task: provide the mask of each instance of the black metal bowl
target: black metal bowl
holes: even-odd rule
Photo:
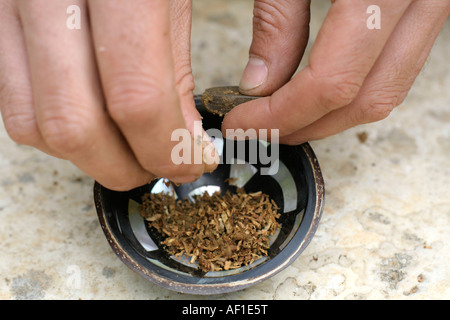
[[[308,245],[313,237],[317,228],[322,214],[324,202],[324,183],[318,162],[311,147],[308,143],[297,146],[276,145],[278,152],[277,170],[262,174],[262,169],[269,169],[261,162],[248,159],[249,151],[243,156],[236,152],[237,144],[242,144],[247,152],[251,141],[230,142],[216,137],[214,142],[224,160],[230,145],[234,148],[233,155],[240,157],[230,164],[229,161],[223,161],[214,172],[205,174],[198,180],[193,183],[167,187],[162,178],[127,192],[118,192],[107,189],[96,182],[94,188],[94,197],[100,223],[107,239],[113,250],[123,263],[146,279],[165,288],[179,292],[195,294],[215,294],[235,291],[251,286],[276,274],[292,263]],[[268,256],[261,258],[250,265],[231,270],[202,272],[195,263],[190,263],[188,259],[168,255],[160,244],[161,238],[151,230],[139,213],[138,207],[144,194],[151,192],[169,192],[180,198],[189,197],[203,192],[226,191],[235,191],[237,187],[242,187],[248,192],[262,191],[270,196],[279,207],[280,216],[278,220],[280,227],[272,237]],[[221,118],[206,112],[197,98],[197,107],[202,114],[204,129],[220,128]],[[258,141],[258,148],[273,148],[273,145]],[[227,178],[235,178],[233,185],[227,182]],[[266,151],[270,154],[271,149]]]

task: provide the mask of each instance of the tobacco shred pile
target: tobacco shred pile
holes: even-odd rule
[[[203,195],[194,197],[194,202],[184,199],[175,199],[174,196],[162,193],[154,194],[149,193],[144,195],[140,211],[141,215],[148,221],[150,227],[154,227],[163,239],[162,244],[170,255],[180,256],[184,254],[189,258],[191,263],[198,262],[199,267],[203,272],[234,269],[251,263],[267,254],[269,246],[270,237],[280,225],[276,220],[279,216],[277,204],[262,192],[248,193],[239,188],[235,194],[228,192],[222,196],[219,192],[209,195],[206,191]]]

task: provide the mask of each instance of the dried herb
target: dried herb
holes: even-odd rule
[[[229,112],[236,106],[243,103],[259,98],[260,97],[244,95],[239,92],[239,87],[235,86],[226,86],[224,87],[215,87],[204,90],[206,91],[202,94],[201,99],[202,103],[207,110],[212,113],[222,116]]]
[[[206,191],[203,195],[194,196],[194,202],[184,199],[175,199],[174,196],[162,193],[156,194],[145,194],[140,209],[141,214],[148,222],[150,227],[154,228],[164,237],[162,243],[169,254],[177,256],[185,255],[189,258],[191,263],[198,262],[199,268],[203,271],[229,270],[250,264],[256,260],[266,255],[269,247],[270,236],[274,234],[279,225],[276,219],[279,218],[278,208],[274,201],[261,192],[247,193],[242,189],[238,189],[235,194],[228,192],[223,195],[217,192],[210,196]]]

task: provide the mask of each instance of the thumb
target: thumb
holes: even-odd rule
[[[270,95],[275,91],[288,82],[297,69],[302,57],[308,41],[309,32],[310,0],[287,0],[283,1],[271,0],[255,0],[254,8],[253,27],[253,40],[251,44],[249,61],[245,69],[240,82],[240,91],[244,94],[265,96]]]

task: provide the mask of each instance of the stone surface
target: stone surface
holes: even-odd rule
[[[218,299],[450,299],[450,293],[450,127],[450,65],[448,59],[450,48],[450,21],[447,21],[426,65],[404,103],[396,109],[389,118],[380,122],[358,127],[332,137],[312,143],[321,165],[326,183],[326,205],[321,223],[312,242],[302,255],[288,268],[267,281],[242,291],[210,297]],[[10,140],[0,124],[0,299],[200,299],[204,297],[178,294],[158,287],[145,281],[126,267],[112,252],[101,230],[93,204],[92,189],[93,181],[68,162],[52,158],[29,147],[17,145]],[[237,84],[246,62],[251,36],[251,1],[196,0],[193,33],[193,64],[198,93],[211,86]],[[327,1],[313,1],[312,34],[307,54],[327,8]],[[364,131],[366,140],[358,137]]]

